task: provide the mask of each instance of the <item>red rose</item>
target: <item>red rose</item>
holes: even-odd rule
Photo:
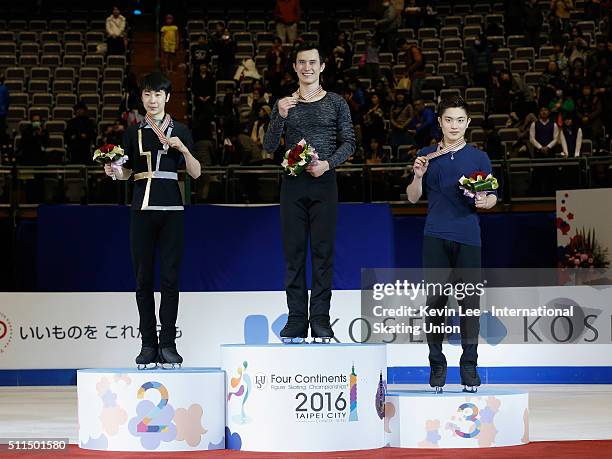
[[[485,178],[489,175],[485,172],[481,171],[475,171],[470,177],[470,179],[477,180],[477,179],[480,175],[483,179],[487,179]]]
[[[107,144],[99,148],[102,153],[110,153],[115,147],[115,145],[111,144]]]
[[[301,158],[300,157],[300,152],[296,152],[295,150],[292,150],[289,155],[289,158],[293,160],[294,161],[299,162]]]
[[[295,162],[293,158],[290,156],[292,155],[290,155],[287,160],[288,164],[288,166],[293,166]]]
[[[294,147],[293,151],[295,151],[297,155],[301,154],[303,152],[304,148],[302,145],[298,144]]]

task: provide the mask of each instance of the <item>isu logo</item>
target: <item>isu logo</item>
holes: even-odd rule
[[[262,373],[259,373],[255,375],[255,384],[257,389],[261,389],[265,387],[266,385],[266,375]]]
[[[10,321],[7,316],[0,312],[0,353],[4,352],[9,345],[12,339],[13,331],[12,325]]]

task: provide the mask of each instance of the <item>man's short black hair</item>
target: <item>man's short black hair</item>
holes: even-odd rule
[[[172,89],[171,81],[161,72],[155,72],[145,75],[143,78],[140,86],[141,92],[146,90],[151,91],[164,91],[167,95],[171,93]]]
[[[452,108],[461,108],[465,110],[468,117],[470,113],[468,105],[466,101],[460,96],[456,95],[452,95],[444,98],[438,105],[438,116],[442,116],[447,109]]]
[[[317,43],[311,42],[305,42],[298,45],[295,50],[295,58],[297,63],[297,57],[300,52],[315,50],[318,52],[319,58],[321,64],[324,63],[324,56],[322,51],[320,47]]]

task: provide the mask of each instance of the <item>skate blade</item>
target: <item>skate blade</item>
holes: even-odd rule
[[[330,344],[333,338],[331,337],[313,337],[311,343],[314,344]]]
[[[470,393],[477,393],[478,389],[477,386],[466,386],[463,388],[463,392]]]
[[[442,394],[444,391],[442,386],[434,386],[435,393],[438,394]]]
[[[180,369],[182,364],[180,363],[160,363],[161,368],[165,370],[167,370]]]
[[[137,364],[137,369],[140,370],[155,369],[159,366],[158,365],[157,363],[151,363],[147,364]]]
[[[281,339],[284,344],[305,344],[306,342],[305,338],[299,337],[292,338],[286,337],[282,337]]]

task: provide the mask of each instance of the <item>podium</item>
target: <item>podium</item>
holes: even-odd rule
[[[394,391],[387,394],[385,405],[385,416],[384,427],[387,446],[405,448],[481,448],[518,445],[529,443],[529,423],[528,392],[491,389],[485,388],[473,394],[460,391],[449,391],[445,389],[443,393],[437,394],[433,391]]]
[[[226,445],[228,449],[267,452],[315,452],[361,450],[380,448],[385,445],[384,428],[384,397],[386,386],[386,350],[383,344],[270,344],[266,345],[222,345],[222,368],[226,373],[226,418],[227,428]]]
[[[195,451],[225,449],[225,416],[225,376],[223,371],[217,368],[199,368],[138,370],[133,368],[117,368],[113,369],[86,369],[77,371],[78,416],[79,424],[79,446],[84,449],[115,451]]]

